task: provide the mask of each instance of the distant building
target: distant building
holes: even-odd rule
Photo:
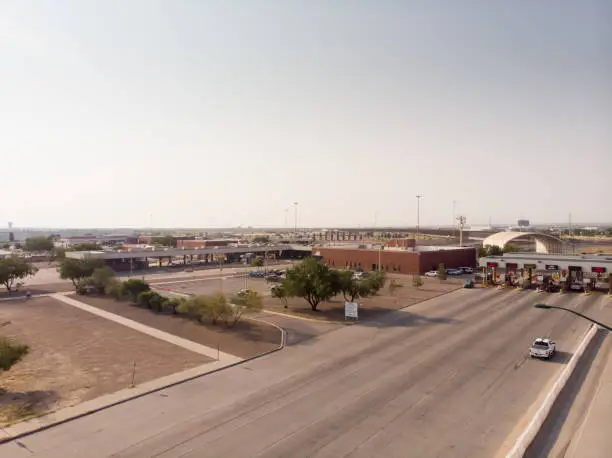
[[[442,247],[422,246],[414,248],[391,247],[380,245],[352,245],[354,246],[330,247],[317,247],[313,249],[313,255],[321,257],[322,261],[331,267],[355,269],[360,268],[366,271],[374,271],[380,268],[386,272],[392,272],[406,274],[422,274],[428,271],[437,269],[440,264],[444,264],[446,268],[471,267],[476,266],[476,248],[456,247],[446,246]]]
[[[200,240],[196,240],[179,239],[177,242],[177,248],[196,248],[211,247],[215,246],[219,247],[223,247],[239,243],[239,239],[216,239]]]
[[[121,245],[127,241],[128,237],[123,235],[90,235],[86,236],[76,236],[60,238],[58,244],[63,247],[68,248],[72,247],[76,245],[87,243],[93,243],[105,246]]]

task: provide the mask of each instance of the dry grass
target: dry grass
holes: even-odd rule
[[[136,361],[136,385],[157,378],[207,363],[210,359],[81,310],[75,308],[51,298],[46,297],[22,301],[3,302],[0,309],[0,320],[12,322],[3,328],[3,334],[29,346],[30,353],[8,371],[0,373],[0,384],[5,390],[4,394],[0,393],[0,422],[9,422],[74,405],[128,387],[131,381],[132,367]]]

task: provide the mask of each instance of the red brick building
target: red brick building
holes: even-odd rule
[[[431,270],[436,270],[441,262],[446,268],[471,267],[476,266],[476,250],[471,248],[422,249],[417,251],[410,250],[342,248],[338,247],[330,248],[313,248],[313,254],[322,257],[323,262],[334,268],[361,268],[365,271],[377,270],[379,263],[384,271],[406,274],[424,273]]]

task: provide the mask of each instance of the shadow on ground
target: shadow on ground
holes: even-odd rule
[[[561,364],[567,364],[570,360],[573,355],[573,353],[562,351],[556,351],[552,359],[548,361],[551,362]]]
[[[46,413],[59,399],[57,392],[52,390],[46,390],[42,391],[36,390],[35,391],[15,392],[4,392],[0,397],[0,424],[5,425],[17,422]]]

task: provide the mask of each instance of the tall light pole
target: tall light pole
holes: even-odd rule
[[[295,236],[297,239],[297,234],[298,216],[298,202],[293,202],[294,210],[294,228]]]
[[[287,208],[285,208],[284,211],[284,227],[286,231],[288,228],[288,213],[289,209]]]
[[[420,199],[424,196],[420,195],[416,195],[417,201],[417,214],[416,239],[419,239],[420,227]]]

